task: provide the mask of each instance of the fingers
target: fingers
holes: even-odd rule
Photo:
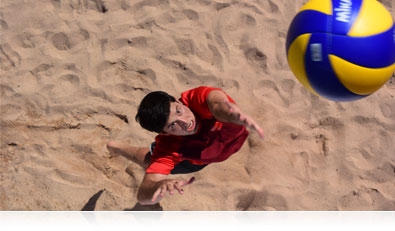
[[[182,187],[184,186],[179,182],[177,180],[174,184],[174,189],[175,189],[181,194],[183,194],[184,191]],[[169,192],[171,196],[174,192],[174,190],[170,191]]]
[[[191,177],[188,181],[182,180],[167,180],[163,181],[161,185],[159,187],[154,193],[152,199],[152,201],[156,201],[164,197],[167,191],[170,194],[168,195],[173,195],[175,191],[178,191],[180,195],[181,194],[185,193],[184,192],[183,186],[191,184],[194,182],[195,178],[196,177]]]
[[[243,124],[246,126],[251,128],[255,130],[261,138],[264,138],[264,133],[262,128],[252,119],[248,116],[243,113],[238,109],[236,105],[233,104],[227,100],[224,100],[224,103],[229,107],[229,111],[233,114],[234,118],[238,120]]]
[[[195,178],[196,177],[191,177],[187,183],[184,185],[192,184],[194,182]]]
[[[240,115],[239,119],[244,125],[253,129],[257,132],[259,136],[263,138],[264,137],[264,133],[262,128],[252,119],[247,116],[243,115]]]
[[[153,195],[152,199],[150,200],[154,201],[152,202],[157,201],[163,197],[165,195],[160,191],[162,191],[161,188],[158,188]],[[158,198],[160,194],[162,194],[160,198]]]
[[[262,129],[258,126],[254,126],[254,128],[258,134],[261,138],[264,138],[264,133]]]
[[[248,116],[244,114],[238,113],[237,115],[240,122],[246,126],[251,128],[255,130],[261,138],[264,138],[264,134],[263,130],[253,119]]]

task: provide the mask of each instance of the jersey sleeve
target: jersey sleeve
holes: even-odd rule
[[[175,166],[178,161],[174,161],[174,159],[167,157],[158,157],[160,158],[155,158],[146,169],[146,173],[154,173],[167,175],[171,173]]]
[[[181,160],[178,153],[174,152],[174,150],[178,150],[179,144],[177,141],[178,137],[173,137],[158,135],[155,139],[156,144],[151,157],[151,162],[147,168],[145,173],[156,173],[168,175]],[[175,140],[177,142],[171,142]]]
[[[201,87],[194,88],[184,92],[181,95],[180,101],[185,105],[191,109],[191,110],[202,118],[209,119],[209,118],[213,118],[213,116],[209,109],[207,102],[207,98],[209,94],[212,90],[219,90],[223,91],[222,89],[214,87],[204,86],[199,86]],[[227,95],[229,101],[234,103],[234,101],[231,97]]]

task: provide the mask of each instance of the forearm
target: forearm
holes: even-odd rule
[[[238,113],[233,113],[235,112],[230,109],[234,109],[237,107],[237,110],[239,110],[237,106],[234,104],[229,102],[227,104],[226,101],[228,99],[224,99],[224,101],[215,103],[215,104],[213,107],[212,113],[216,119],[222,122],[227,122],[237,124],[243,124],[238,115],[241,115]],[[232,107],[229,106],[229,104],[232,104]]]
[[[140,204],[145,205],[149,205],[158,203],[158,202],[163,198],[158,196],[157,198],[154,198],[154,195],[156,191],[157,191],[161,184],[161,181],[165,180],[167,177],[167,175],[157,174],[145,174],[145,175],[139,187],[139,189],[137,195],[137,199]]]
[[[263,130],[260,127],[251,117],[241,111],[239,107],[234,103],[230,102],[225,93],[221,91],[215,90],[209,93],[208,100],[208,105],[211,112],[217,120],[224,122],[228,122],[232,123],[246,126],[251,128],[257,131],[259,135],[263,138],[264,136]]]
[[[230,102],[228,96],[222,91],[218,90],[214,90],[209,93],[207,101],[209,109],[213,115],[216,119],[222,122],[229,122],[231,123],[242,124],[238,116],[240,114],[240,110],[237,106],[236,104]]]
[[[157,203],[163,198],[158,196],[154,202],[152,199],[154,194],[158,187],[157,184],[153,183],[149,184],[142,184],[139,189],[137,195],[137,199],[140,204],[145,205],[152,205]]]

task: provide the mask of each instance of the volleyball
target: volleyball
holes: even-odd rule
[[[286,44],[287,61],[292,72],[301,84],[310,91],[315,94],[330,100],[343,102],[357,100],[370,95],[379,89],[391,78],[395,70],[395,31],[394,20],[388,10],[379,2],[375,0],[310,0],[305,3],[292,20],[287,33]]]

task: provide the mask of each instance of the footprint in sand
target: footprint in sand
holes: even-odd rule
[[[321,151],[322,152],[324,156],[328,156],[329,154],[328,138],[324,135],[322,134],[320,134],[315,136],[315,140],[318,145],[320,145]]]
[[[361,210],[368,210],[372,211],[375,210],[380,211],[378,210],[385,211],[394,210],[394,203],[388,203],[388,201],[378,189],[374,188],[363,187],[361,188],[355,189],[351,191],[347,194],[341,197],[338,201],[337,206],[339,210],[347,210],[358,207],[360,211]]]
[[[333,129],[334,130],[342,129],[344,127],[344,123],[339,119],[334,117],[328,116],[330,117],[326,117],[320,120],[319,121],[319,126],[321,126]]]
[[[289,106],[291,103],[290,99],[292,98],[293,90],[295,86],[295,84],[292,80],[288,80],[287,79],[280,81],[280,83],[278,86],[274,81],[270,80],[261,80],[256,83],[253,90],[254,94],[257,98],[268,98],[272,99],[272,102],[283,102],[285,106]],[[279,99],[274,99],[277,98]]]
[[[64,92],[72,93],[78,89],[80,85],[80,77],[76,76],[78,75],[70,74],[66,74],[59,77],[60,85],[62,88]]]
[[[53,71],[54,65],[44,63],[39,65],[33,69],[28,72],[30,72],[32,76],[34,76],[36,82],[37,82],[36,86],[43,82],[43,80],[44,80],[50,76],[52,71]],[[27,80],[30,80],[30,78],[27,78]],[[32,81],[27,81],[27,83],[30,82]],[[25,84],[21,85],[22,86]]]
[[[8,85],[4,84],[0,84],[0,97],[3,99],[10,97],[14,97],[17,94],[15,90],[7,84]],[[4,106],[3,104],[2,106]]]
[[[211,54],[206,54],[209,52],[204,52],[199,50],[196,46],[195,42],[191,39],[175,39],[175,45],[176,43],[178,49],[181,54],[186,56],[195,55],[199,58],[207,62],[216,67],[220,70],[223,71],[223,58],[220,52],[217,48],[217,47],[209,43],[208,46],[209,51],[211,51]]]
[[[11,85],[15,91],[16,92],[21,92],[25,95],[33,94],[37,92],[39,86],[40,86],[38,82],[38,78],[36,77],[30,72],[22,71],[24,72],[19,72],[14,75],[12,79],[12,85]]]
[[[232,6],[228,3],[216,3],[214,6],[217,11],[220,11],[226,8]]]
[[[0,28],[6,30],[8,29],[8,24],[2,19],[0,19]]]
[[[381,112],[382,113],[384,117],[391,119],[391,118],[395,118],[395,104],[382,103],[384,104],[380,104],[380,108]]]
[[[76,46],[83,41],[87,40],[91,37],[88,31],[84,29],[80,29],[79,31],[70,33],[71,34],[67,34],[63,32],[59,32],[52,35],[51,40],[54,47],[58,50],[68,50]]]
[[[199,14],[195,11],[190,9],[186,9],[182,11],[183,13],[189,20],[196,21],[199,19]]]
[[[280,81],[280,86],[282,94],[284,94],[288,96],[290,96],[286,98],[292,97],[291,96],[293,95],[293,91],[295,87],[296,84],[294,80],[292,79],[285,79]]]
[[[21,62],[21,56],[7,43],[0,45],[0,67],[1,69],[6,71],[17,67]]]
[[[279,12],[279,8],[280,9],[278,5],[272,1],[270,0],[268,1],[269,5],[270,9],[269,7],[270,12],[275,13]]]
[[[256,48],[252,47],[253,48],[248,48],[244,49],[244,54],[248,62],[251,65],[258,71],[262,71],[266,73],[268,73],[267,58],[267,57],[263,52]]]
[[[31,34],[27,32],[24,32],[18,36],[23,48],[34,48],[36,43],[36,36]]]
[[[394,130],[395,128],[393,124],[387,124],[380,121],[376,118],[374,117],[370,117],[359,115],[352,117],[352,119],[353,121],[360,125],[365,127],[370,126],[380,127],[385,130]]]
[[[366,171],[364,175],[362,178],[369,181],[374,181],[380,183],[384,183],[394,181],[395,177],[395,165],[392,164],[388,162],[387,162],[383,164],[383,165],[371,170]]]
[[[60,32],[55,34],[54,34],[51,39],[53,44],[56,49],[61,50],[67,50],[71,48],[71,45],[68,37],[64,32]]]
[[[80,77],[76,75],[72,74],[64,74],[54,79],[54,81],[50,83],[43,86],[42,91],[48,91],[49,94],[53,100],[67,100],[66,96],[68,96],[74,94],[79,90],[80,86]]]
[[[105,13],[109,10],[108,9],[104,3],[104,1],[102,0],[95,0],[96,6],[99,12]]]
[[[217,48],[213,45],[209,44],[208,46],[212,54],[211,64],[218,68],[221,71],[223,71],[223,58],[221,54]]]
[[[196,48],[193,40],[191,39],[175,39],[175,42],[178,48],[178,49],[182,55],[194,55],[196,51]]]
[[[128,45],[133,47],[140,48],[144,49],[145,48],[148,46],[148,38],[147,38],[143,36],[139,36],[131,38],[128,41]]]
[[[170,69],[175,70],[177,74],[176,75],[178,81],[183,84],[188,84],[199,85],[203,84],[208,85],[216,85],[216,84],[221,81],[216,76],[210,75],[199,75],[194,72],[194,71],[184,64],[178,61],[164,58],[160,57],[159,60],[163,65],[168,67]]]
[[[251,26],[256,26],[256,19],[252,16],[249,14],[242,14],[241,17],[241,21],[244,25]]]
[[[77,0],[79,1],[71,0],[51,0],[52,4],[55,9],[63,10],[67,9],[75,11],[79,13],[85,12],[90,9],[99,11],[101,13],[106,13],[108,10],[108,8],[103,0]],[[126,7],[126,3],[122,3],[122,7]]]

